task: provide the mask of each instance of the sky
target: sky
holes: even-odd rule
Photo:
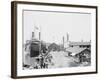
[[[66,41],[67,37],[67,32],[69,35],[69,40],[72,41],[90,41],[91,39],[91,14],[87,13],[88,14],[81,13],[77,13],[63,12],[65,13],[57,12],[41,11],[23,11],[23,32],[24,38],[24,42],[25,44],[26,40],[30,40],[32,36],[32,31],[34,31],[34,28],[35,26],[39,28],[40,29],[36,32],[41,31],[41,40],[45,41],[49,43],[55,42],[56,43],[62,43],[62,39],[64,35]]]

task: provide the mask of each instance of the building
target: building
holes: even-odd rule
[[[91,53],[90,49],[77,46],[73,46],[75,47],[70,47],[66,49],[66,50],[68,54],[68,56],[70,56],[74,57],[78,59],[78,62],[81,62],[79,63],[84,62],[90,62],[91,60]]]
[[[75,47],[76,46],[86,48],[90,48],[91,46],[91,42],[70,42],[69,45],[69,47]]]
[[[48,46],[48,50],[49,52],[52,51],[60,51],[60,46],[55,43],[53,43]]]
[[[66,48],[66,52],[68,52],[68,56],[72,56],[77,58],[79,62],[90,62],[91,60],[91,42],[85,42],[81,41],[83,42],[69,42],[69,46],[70,47]]]

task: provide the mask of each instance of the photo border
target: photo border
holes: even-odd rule
[[[12,1],[11,4],[11,77],[15,79],[22,78],[30,78],[35,77],[33,78],[38,77],[46,77],[55,76],[59,76],[74,75],[89,74],[93,74],[98,72],[98,64],[97,66],[98,62],[98,53],[97,55],[98,47],[98,7],[96,6],[80,5],[68,4],[64,4],[52,3],[48,3],[36,2],[32,2],[18,1]],[[95,9],[96,11],[96,26],[95,24],[96,28],[96,64],[95,68],[96,66],[96,71],[92,72],[86,72],[74,73],[70,73],[56,74],[43,75],[39,75],[27,76],[17,76],[17,4],[26,4],[31,5],[29,4],[33,5],[31,4],[38,5],[52,6],[67,7],[71,7],[82,8],[86,8]]]

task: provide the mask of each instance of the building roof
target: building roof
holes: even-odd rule
[[[59,50],[60,48],[60,46],[55,43],[53,43],[49,45],[48,48],[49,50],[56,49],[54,50]]]
[[[75,55],[85,50],[86,49],[88,48],[81,48],[76,46],[74,47],[70,47],[66,49],[67,52],[71,52],[73,56],[74,55]]]
[[[82,45],[91,45],[91,42],[70,42],[69,45],[75,45],[73,46]]]

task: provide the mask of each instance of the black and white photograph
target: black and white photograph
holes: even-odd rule
[[[91,66],[91,27],[91,14],[87,13],[83,13],[67,12],[63,12],[39,11],[23,10],[23,49],[23,69],[46,69],[55,68],[72,67]]]
[[[25,77],[29,77],[56,76],[65,75],[82,74],[97,73],[97,7],[95,6],[74,5],[62,4],[42,3],[28,2],[22,2],[18,1],[20,2],[13,2],[12,5],[13,6],[12,11],[13,18],[12,23],[12,42],[13,46],[12,55],[12,73],[14,77],[20,77],[18,78]]]

